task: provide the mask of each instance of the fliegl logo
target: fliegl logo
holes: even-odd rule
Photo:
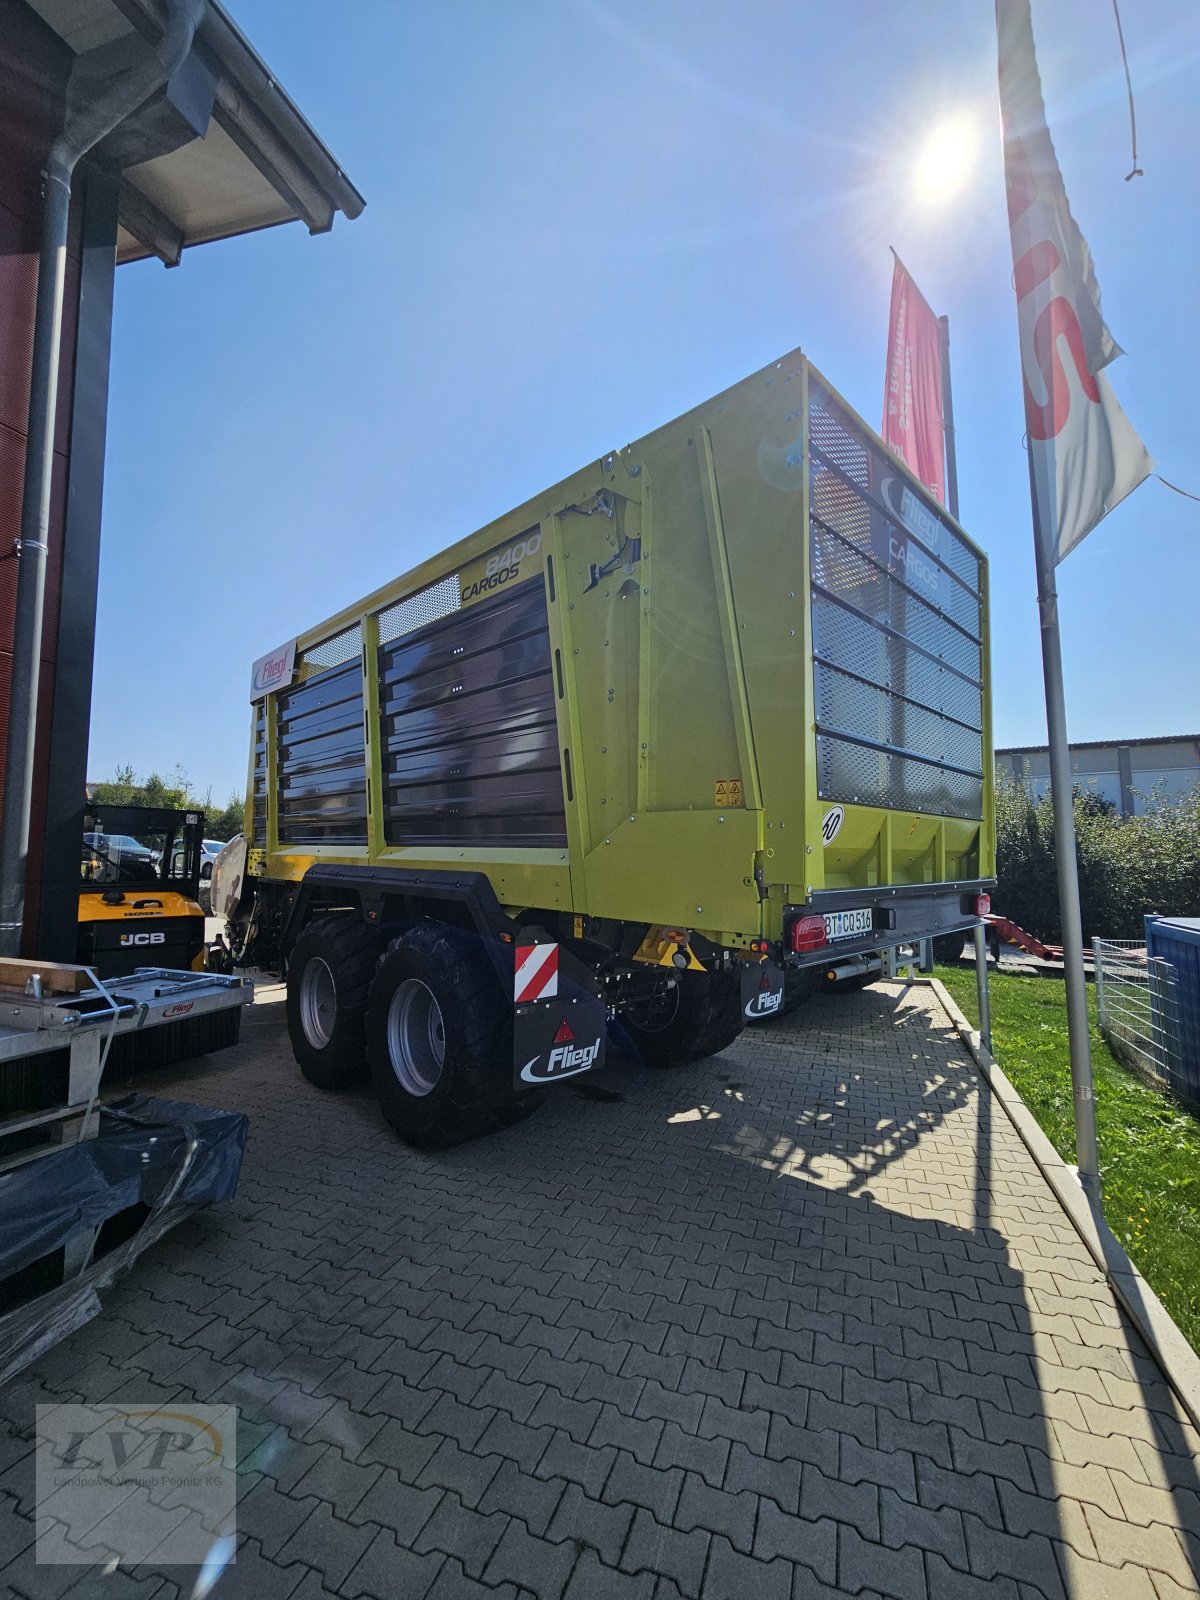
[[[894,477],[888,475],[880,484],[881,495],[886,505],[907,530],[932,550],[938,550],[942,532],[941,525],[936,517],[913,493],[909,487]],[[924,551],[896,533],[889,530],[887,543],[889,565],[900,568],[909,582],[935,595],[939,587],[939,570],[937,564]]]
[[[764,972],[758,989],[744,1007],[744,1014],[751,1020],[775,1014],[781,1007],[784,993],[782,979],[773,984],[770,974]]]
[[[938,550],[943,527],[934,513],[915,495],[907,484],[890,475],[883,478],[880,484],[881,495],[885,503],[907,529],[921,539],[933,550]]]
[[[601,1041],[598,1037],[590,1045],[579,1046],[574,1043],[572,1034],[571,1039],[555,1045],[550,1051],[544,1065],[542,1055],[536,1056],[527,1062],[520,1072],[521,1079],[532,1084],[555,1081],[584,1072],[596,1063],[601,1047]],[[560,1028],[560,1037],[564,1030]]]
[[[255,661],[252,668],[251,701],[256,700],[290,682],[294,667],[296,643],[295,638],[279,649]]]

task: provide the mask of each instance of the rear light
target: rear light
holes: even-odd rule
[[[793,953],[811,952],[823,948],[827,942],[827,937],[824,917],[820,915],[806,915],[798,918],[789,925],[787,932],[788,949]]]
[[[974,906],[975,915],[980,918],[985,918],[991,914],[991,899],[989,893],[980,893],[975,897]]]

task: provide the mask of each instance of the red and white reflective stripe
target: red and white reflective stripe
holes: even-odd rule
[[[518,1004],[555,996],[558,991],[559,944],[554,943],[519,946],[515,948],[514,1002]]]

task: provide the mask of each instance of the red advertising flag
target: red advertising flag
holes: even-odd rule
[[[942,503],[946,505],[940,340],[936,317],[899,259],[895,257],[890,313],[882,438]]]

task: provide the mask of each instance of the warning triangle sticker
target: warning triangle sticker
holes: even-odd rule
[[[575,1035],[565,1016],[560,1022],[559,1026],[554,1036],[553,1043],[557,1045],[574,1041]]]

